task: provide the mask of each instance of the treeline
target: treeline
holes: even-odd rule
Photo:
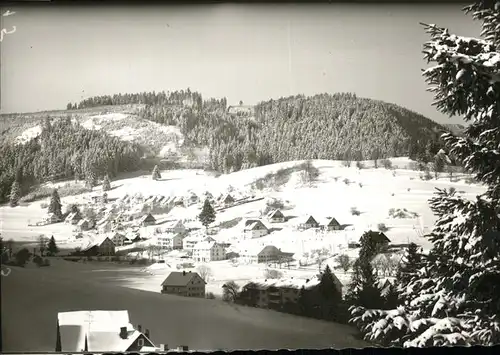
[[[115,176],[118,172],[138,170],[143,152],[139,146],[107,135],[100,131],[88,130],[77,124],[72,123],[70,118],[54,121],[47,118],[42,124],[42,130],[41,135],[24,144],[3,143],[0,148],[0,203],[6,202],[9,198],[11,187],[14,181],[18,181],[22,192],[26,192],[35,184],[49,180],[75,178],[81,179],[91,177],[95,179],[106,175]]]
[[[352,93],[324,94],[307,97],[300,95],[259,103],[255,108],[255,117],[245,118],[227,114],[227,99],[202,101],[201,94],[189,90],[169,93],[150,93],[118,95],[119,99],[111,99],[107,104],[123,104],[146,103],[139,111],[140,116],[158,123],[179,126],[188,144],[210,147],[210,168],[223,172],[230,172],[257,166],[293,160],[322,159],[347,160],[364,160],[403,156],[417,157],[430,161],[442,146],[438,138],[445,128],[421,115],[393,104],[358,97]],[[84,100],[78,106],[87,107],[107,100],[105,96]]]
[[[88,108],[111,105],[141,104],[148,105],[157,105],[161,106],[182,105],[195,108],[200,110],[204,105],[201,94],[197,92],[192,92],[189,88],[186,90],[181,90],[170,92],[160,91],[162,92],[144,92],[131,94],[129,93],[123,94],[107,95],[91,97],[83,100],[78,103],[67,103],[67,109],[81,109]],[[222,99],[223,102],[227,103],[226,99]],[[206,104],[210,104],[209,100]]]

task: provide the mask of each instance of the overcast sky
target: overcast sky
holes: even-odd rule
[[[227,97],[229,104],[239,103],[254,104],[263,100],[298,94],[312,95],[317,93],[354,92],[359,96],[383,100],[404,106],[440,122],[461,122],[456,118],[451,120],[437,112],[431,105],[432,95],[428,92],[420,70],[427,66],[421,52],[423,43],[429,38],[418,22],[435,23],[461,35],[479,36],[480,25],[462,13],[460,4],[377,5],[355,4],[298,4],[250,5],[223,4],[210,6],[116,7],[10,8],[14,15],[1,18],[3,28],[9,30],[16,25],[16,33],[5,35],[1,47],[1,113],[65,109],[66,104],[96,95],[184,89],[201,92],[204,97]]]

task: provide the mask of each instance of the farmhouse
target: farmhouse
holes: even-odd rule
[[[270,233],[267,227],[259,220],[247,220],[245,223],[244,231],[245,237],[250,238],[259,238]]]
[[[267,263],[279,260],[280,257],[284,254],[276,247],[272,245],[263,246],[261,245],[248,245],[245,249],[240,251],[240,257],[244,262],[249,263]]]
[[[65,223],[66,223],[74,225],[78,223],[82,218],[80,212],[73,212],[69,214],[68,215],[65,219]]]
[[[223,205],[227,207],[232,205],[233,203],[234,205],[235,199],[229,194],[225,194],[227,195],[222,196],[221,200],[220,200]]]
[[[77,223],[77,227],[78,227],[80,231],[86,231],[93,228],[94,227],[94,223],[91,221],[87,219],[82,219]]]
[[[313,216],[309,216],[305,218],[304,218],[299,225],[299,228],[303,230],[313,228],[319,228],[320,225],[319,224]]]
[[[92,242],[86,247],[82,249],[82,253],[87,256],[96,256],[115,255],[115,246],[109,237],[105,237],[99,239]]]
[[[161,293],[166,294],[173,294],[182,296],[193,297],[205,298],[205,288],[206,282],[202,279],[198,273],[194,272],[188,272],[184,271],[182,272],[171,272],[163,282],[161,285],[162,287]]]
[[[270,211],[267,216],[269,222],[274,223],[282,223],[286,220],[284,215],[279,209],[275,209],[277,210]]]
[[[175,220],[174,221],[170,221],[166,223],[164,228],[163,229],[165,232],[170,233],[176,233],[183,234],[186,232],[186,228],[181,220]]]
[[[196,244],[193,249],[193,260],[200,262],[206,262],[224,260],[225,258],[225,251],[224,247],[220,244],[214,241],[209,241],[205,240]]]
[[[156,245],[162,249],[169,249],[167,250],[176,249],[182,249],[183,245],[183,238],[181,234],[175,233],[165,233],[161,234],[157,234],[154,238],[156,242]]]
[[[324,229],[328,231],[341,230],[342,228],[340,224],[336,219],[332,217],[327,219],[327,223],[323,226]]]
[[[310,279],[297,279],[291,278],[256,280],[251,281],[242,287],[242,291],[240,295],[243,299],[244,303],[264,308],[282,309],[292,304],[296,304],[299,299],[300,291],[302,287],[306,290],[317,291],[320,282],[319,278],[316,276]],[[337,290],[342,294],[342,290],[343,286],[339,279],[332,273]]]
[[[139,220],[139,225],[142,226],[150,226],[156,224],[156,219],[149,213],[145,215]]]
[[[201,242],[201,237],[197,235],[190,235],[183,239],[183,249],[190,251],[192,251],[195,245],[199,242]]]
[[[59,352],[126,352],[131,351],[135,352],[146,351],[152,348],[156,347],[149,338],[149,329],[142,333],[141,325],[135,330],[129,319],[128,311],[70,311],[72,312],[58,312],[56,345],[55,350]]]

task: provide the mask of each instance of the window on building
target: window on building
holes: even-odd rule
[[[143,347],[144,345],[144,340],[143,338],[139,338],[137,344],[139,347]]]

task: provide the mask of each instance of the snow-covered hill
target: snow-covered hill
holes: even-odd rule
[[[442,188],[454,187],[463,196],[470,198],[484,191],[483,187],[469,184],[464,181],[465,176],[455,175],[460,180],[451,182],[445,173],[438,178],[425,181],[420,178],[421,172],[404,169],[412,161],[402,158],[392,159],[395,169],[374,168],[365,163],[366,168],[344,167],[340,161],[315,160],[312,164],[320,171],[317,181],[311,184],[303,182],[303,172],[296,168],[305,162],[300,161],[283,163],[255,168],[217,177],[200,170],[183,170],[161,171],[162,179],[154,182],[149,175],[113,181],[113,189],[108,192],[108,199],[116,201],[125,201],[123,197],[141,195],[145,201],[149,197],[160,196],[171,199],[175,197],[186,197],[193,193],[202,198],[204,192],[210,192],[215,198],[225,193],[230,193],[237,199],[247,198],[249,202],[219,211],[214,226],[237,219],[260,218],[268,200],[273,198],[282,201],[286,215],[292,217],[288,222],[274,226],[263,220],[270,227],[281,228],[258,240],[259,243],[273,243],[293,252],[302,252],[305,244],[309,249],[320,245],[329,246],[333,240],[352,240],[358,238],[367,229],[377,229],[379,223],[383,223],[390,229],[385,233],[395,243],[417,242],[425,247],[429,242],[420,236],[435,222],[427,202],[437,187]],[[26,227],[34,221],[41,219],[45,213],[38,201],[29,205],[13,208],[1,207],[3,238],[31,240],[41,234],[53,235],[60,240],[67,240],[72,233],[72,227],[64,224],[55,224],[42,227]],[[334,217],[342,224],[350,226],[347,230],[326,236],[295,231],[298,220],[311,214],[320,222],[329,217]],[[181,219],[195,224],[200,208],[200,203],[185,207],[174,207],[168,214],[155,216],[159,220]],[[242,222],[230,228],[222,228],[216,236],[220,240],[242,241]],[[63,205],[88,203],[93,192],[61,199]],[[390,217],[390,209],[406,209],[409,214],[417,213],[419,217],[401,219]],[[276,172],[287,177],[274,180]],[[352,209],[358,210],[361,214],[353,216]],[[130,204],[140,206],[136,202]]]

